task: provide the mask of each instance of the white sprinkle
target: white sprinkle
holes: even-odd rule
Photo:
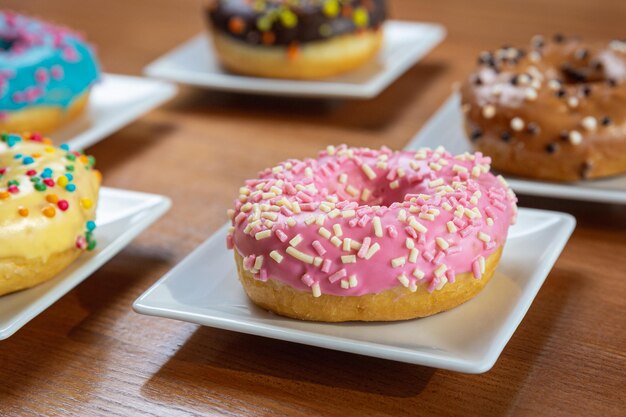
[[[377,237],[383,237],[383,230],[380,218],[377,216],[375,216],[372,221],[373,225],[374,232]]]
[[[568,137],[571,144],[576,145],[580,144],[582,141],[582,134],[579,132],[575,130],[571,130],[568,136]]]
[[[320,226],[324,224],[326,217],[325,215],[321,214],[317,216],[316,221],[315,221],[317,225],[321,225]]]
[[[346,184],[348,178],[347,174],[343,173],[339,176],[339,178],[338,182],[342,184]]]
[[[331,232],[327,229],[323,227],[320,227],[318,230],[318,234],[327,239],[329,239],[331,236]]]
[[[294,218],[290,217],[288,218],[287,218],[286,222],[288,226],[292,227],[296,225],[296,220]]]
[[[364,188],[361,194],[361,200],[364,201],[368,201],[370,197],[372,192],[368,188]]]
[[[561,83],[557,80],[553,80],[555,79],[548,81],[548,85],[551,90],[559,90],[561,87]]]
[[[331,219],[333,219],[340,215],[341,213],[341,211],[340,210],[335,208],[336,209],[334,209],[328,213],[328,217]]]
[[[409,257],[408,259],[410,263],[416,263],[419,254],[419,250],[415,247],[410,249]]]
[[[350,251],[351,249],[351,242],[352,242],[351,238],[345,238],[343,241],[343,248],[342,246],[343,251]]]
[[[314,260],[314,257],[312,256],[299,251],[295,248],[290,246],[286,249],[287,254],[288,254],[297,259],[305,263],[309,264],[313,264]]]
[[[314,283],[311,287],[312,291],[312,295],[316,298],[320,297],[321,295],[321,291],[319,283]]]
[[[431,180],[428,184],[429,187],[432,188],[445,184],[443,178],[439,178],[435,180]]]
[[[423,213],[423,212],[419,214],[419,218],[424,219],[430,221],[434,221],[436,216],[430,213]]]
[[[426,233],[428,230],[425,226],[420,223],[413,217],[412,216],[409,222],[409,225],[419,233]]]
[[[341,288],[344,289],[348,289],[349,287],[349,282],[347,280],[343,279],[340,282]]]
[[[306,177],[311,178],[314,176],[313,171],[310,167],[306,167],[304,171]]]
[[[391,189],[395,189],[399,188],[399,182],[400,181],[396,180],[390,183],[390,187]]]
[[[415,243],[413,239],[407,237],[406,240],[406,248],[409,249],[413,249],[415,247]]]
[[[439,278],[447,271],[447,267],[445,264],[441,264],[434,272],[434,275],[438,278]]]
[[[402,208],[399,212],[398,217],[397,217],[399,221],[405,222],[407,218],[406,215],[406,211],[403,209]]]
[[[494,106],[492,105],[487,105],[482,108],[482,114],[485,119],[490,119],[494,117],[496,112],[496,110]]]
[[[342,240],[336,236],[332,236],[330,239],[330,241],[334,246],[338,247],[342,245]]]
[[[303,239],[301,235],[299,234],[296,235],[296,236],[292,238],[289,242],[290,245],[294,247],[298,246],[298,245]]]
[[[355,216],[356,215],[356,211],[354,210],[345,210],[341,212],[343,218],[350,218]]]
[[[494,220],[490,217],[486,219],[487,225],[489,226],[493,226],[494,222]]]
[[[341,256],[342,263],[346,264],[351,263],[356,263],[356,256],[354,255],[345,255]]]
[[[253,269],[258,271],[259,270],[262,268],[264,260],[264,258],[262,255],[255,257],[255,262],[253,268]]]
[[[597,129],[597,119],[592,116],[588,116],[584,118],[583,119],[581,123],[584,128],[588,131],[593,131]]]
[[[371,180],[375,179],[377,176],[376,174],[370,166],[366,164],[362,164],[361,167],[366,176]]]
[[[523,130],[525,125],[524,121],[520,118],[518,117],[514,117],[511,121],[510,123],[511,129],[518,132]]]
[[[491,237],[487,234],[481,231],[481,232],[478,233],[478,237],[480,241],[486,242],[486,243],[491,241]]]
[[[323,260],[323,258],[319,257],[315,257],[313,261],[314,266],[318,267],[322,264]]]
[[[357,251],[361,248],[362,244],[359,242],[355,240],[352,240],[350,244],[351,249],[353,250],[357,250]]]
[[[274,250],[270,252],[270,257],[275,261],[280,264],[282,262],[283,258],[283,257],[278,251]]]
[[[292,204],[292,211],[296,214],[302,213],[298,202],[297,201],[293,201]]]
[[[353,197],[357,197],[360,193],[358,189],[351,185],[348,185],[346,188],[346,192],[352,196]]]
[[[478,257],[479,263],[481,274],[484,274],[485,272],[485,258],[482,256]]]
[[[401,274],[397,276],[397,280],[405,287],[408,287],[410,282],[406,275],[405,274]]]
[[[466,172],[468,171],[466,167],[456,164],[454,164],[452,168],[453,171],[456,172]]]
[[[265,230],[263,231],[257,232],[255,235],[255,239],[258,240],[264,239],[270,237],[272,232],[271,230]]]
[[[457,232],[458,229],[457,228],[453,221],[448,221],[446,225],[447,225],[447,229],[449,233],[453,233]]]
[[[529,88],[525,90],[525,98],[530,101],[534,101],[538,98],[538,94],[536,89],[532,88]]]
[[[448,281],[447,277],[443,276],[440,281],[436,288],[436,290],[441,290],[448,282]]]
[[[336,236],[341,237],[343,234],[343,232],[340,224],[336,223],[338,224],[334,224],[332,228],[333,228],[333,231]]]
[[[397,257],[399,258],[392,259],[391,262],[392,267],[399,267],[405,265],[406,261],[406,257]]]
[[[349,282],[350,288],[353,288],[357,286],[358,285],[358,281],[356,275],[351,275],[349,278]]]
[[[413,272],[413,276],[417,277],[416,278],[421,280],[425,275],[426,274],[422,271],[416,268]]]
[[[380,246],[378,243],[374,243],[368,250],[368,251],[365,256],[365,259],[368,260],[377,252],[380,250]]]
[[[578,98],[574,97],[569,97],[567,101],[568,106],[572,108],[574,108],[578,107],[579,103],[579,102]]]
[[[440,237],[437,237],[436,240],[437,245],[443,250],[447,250],[449,247],[449,243],[444,239]]]

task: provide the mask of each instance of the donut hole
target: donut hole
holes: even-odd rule
[[[18,42],[18,39],[14,37],[13,38],[5,37],[0,36],[0,52],[10,52]]]

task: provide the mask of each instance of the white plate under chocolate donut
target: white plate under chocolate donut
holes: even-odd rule
[[[230,73],[221,67],[213,50],[208,34],[202,33],[149,64],[144,70],[147,75],[184,84],[213,89],[246,93],[285,96],[312,97],[327,97],[365,99],[375,97],[445,38],[445,29],[437,24],[403,21],[387,21],[384,26],[384,39],[382,48],[376,61],[367,64],[360,68],[342,75],[320,80],[298,80],[274,79],[246,76]]]
[[[516,193],[554,198],[591,201],[609,203],[626,204],[626,175],[620,175],[603,179],[580,181],[568,183],[560,183],[519,178],[505,175],[509,185]],[[404,149],[413,150],[422,147],[436,147],[442,144],[450,153],[459,154],[467,151],[471,152],[471,148],[463,128],[463,120],[460,107],[460,96],[455,93],[437,111],[408,145]]]
[[[258,308],[249,300],[240,284],[232,254],[225,246],[228,224],[219,230],[135,301],[133,307],[139,313],[185,321],[213,327],[353,353],[469,373],[486,372],[494,365],[504,347],[521,321],[574,229],[575,221],[571,215],[555,212],[520,208],[516,224],[511,226],[503,255],[493,278],[480,294],[464,304],[449,311],[425,318],[405,321],[378,323],[374,322],[324,323],[303,321],[281,317]]]

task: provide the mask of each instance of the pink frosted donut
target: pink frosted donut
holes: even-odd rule
[[[385,147],[378,150],[343,146],[329,146],[317,159],[289,160],[261,172],[258,179],[248,180],[239,191],[234,210],[228,211],[233,223],[228,235],[228,247],[234,248],[240,279],[248,295],[255,304],[279,314],[300,319],[321,321],[378,320],[398,320],[425,316],[449,309],[466,301],[478,293],[491,277],[500,257],[510,224],[515,220],[516,198],[502,177],[490,173],[490,159],[479,153],[453,156],[443,149],[394,152]]]

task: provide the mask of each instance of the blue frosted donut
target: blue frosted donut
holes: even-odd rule
[[[46,132],[52,130],[77,115],[85,107],[90,90],[100,75],[99,66],[92,48],[84,41],[80,35],[66,28],[60,27],[29,17],[9,11],[0,11],[0,131],[19,131],[26,130]]]

